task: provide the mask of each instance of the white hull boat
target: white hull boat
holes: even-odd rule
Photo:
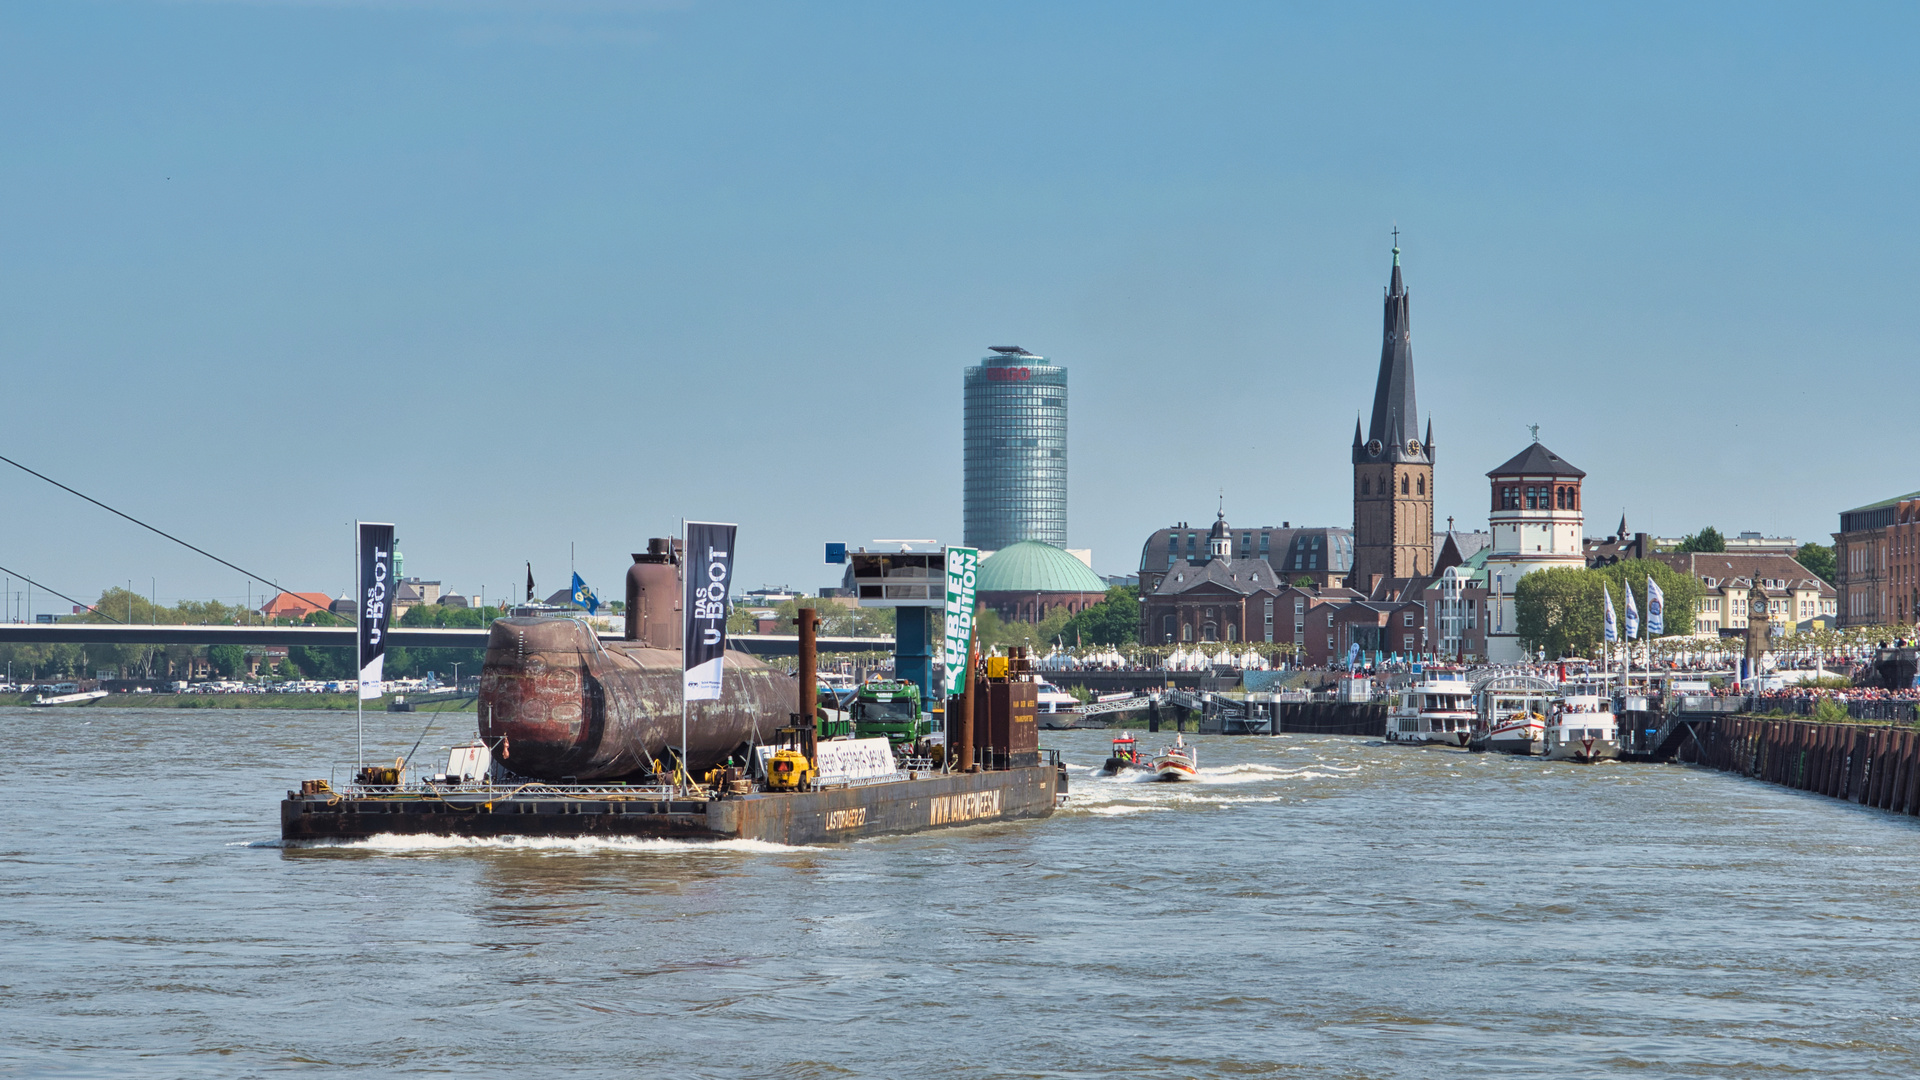
[[[40,695],[28,704],[38,707],[45,707],[75,704],[82,704],[108,697],[109,693],[103,689],[51,696]]]
[[[1036,720],[1039,728],[1046,730],[1065,730],[1075,728],[1080,719],[1079,700],[1046,682],[1041,682],[1037,690]]]
[[[1548,759],[1589,763],[1605,760],[1617,760],[1620,756],[1618,722],[1608,703],[1596,695],[1569,695],[1556,702],[1545,733],[1545,755]]]
[[[1485,739],[1485,750],[1524,756],[1534,756],[1544,752],[1546,719],[1537,713],[1525,712],[1512,714],[1494,722]]]
[[[1185,744],[1183,739],[1177,735],[1175,744],[1165,747],[1153,760],[1152,767],[1157,781],[1189,781],[1197,778],[1197,756],[1193,748]]]
[[[1464,749],[1471,738],[1476,715],[1472,706],[1473,687],[1464,681],[1446,679],[1425,681],[1407,687],[1398,692],[1396,703],[1387,719],[1386,739],[1389,743],[1434,745]]]

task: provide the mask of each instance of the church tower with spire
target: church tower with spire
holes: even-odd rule
[[[1352,587],[1371,594],[1376,579],[1403,579],[1431,573],[1433,562],[1433,451],[1430,419],[1423,438],[1418,419],[1410,339],[1409,298],[1403,283],[1397,242],[1385,302],[1383,347],[1370,420],[1364,432],[1357,418],[1352,450],[1354,506]]]

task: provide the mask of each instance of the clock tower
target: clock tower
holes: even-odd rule
[[[1371,595],[1375,578],[1404,579],[1431,573],[1433,562],[1433,450],[1430,418],[1423,439],[1418,422],[1410,338],[1409,297],[1403,283],[1399,247],[1394,246],[1391,278],[1385,298],[1383,345],[1371,417],[1364,435],[1358,418],[1352,447],[1354,515],[1351,587]]]

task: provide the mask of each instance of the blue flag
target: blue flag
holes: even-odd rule
[[[1603,582],[1604,610],[1604,640],[1610,643],[1618,641],[1616,612],[1610,594],[1610,590]]]
[[[1630,640],[1638,637],[1639,625],[1639,615],[1630,583],[1623,580],[1626,637]]]
[[[1663,591],[1650,576],[1647,581],[1648,600],[1647,605],[1648,636],[1661,636],[1664,632],[1664,600]]]
[[[597,613],[599,601],[596,595],[577,573],[573,573],[571,599],[574,604],[587,609],[590,615]]]

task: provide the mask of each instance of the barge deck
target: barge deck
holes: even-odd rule
[[[469,837],[603,837],[708,840],[746,839],[795,846],[966,825],[1050,816],[1067,795],[1064,770],[1050,753],[1034,766],[963,773],[938,773],[816,788],[806,791],[694,797],[667,788],[529,783],[512,787],[461,785],[352,786],[339,791],[313,780],[281,802],[282,839],[289,841],[353,840],[393,834]]]

